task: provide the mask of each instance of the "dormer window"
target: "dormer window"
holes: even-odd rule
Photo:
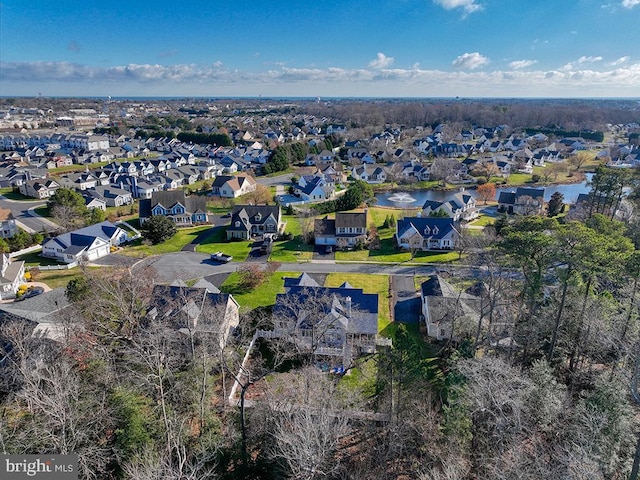
[[[433,229],[433,234],[436,235],[438,234],[439,230],[437,226],[436,225]]]
[[[256,222],[260,222],[262,218],[262,217],[261,213],[258,212],[255,216],[255,218],[254,216]]]
[[[427,225],[424,230],[424,234],[427,235],[429,235],[431,232],[430,228]]]

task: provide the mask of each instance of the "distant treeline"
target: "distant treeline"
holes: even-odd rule
[[[601,142],[604,140],[604,134],[602,131],[580,130],[582,131],[569,130],[546,128],[537,128],[535,129],[527,129],[526,131],[527,135],[533,135],[537,133],[541,133],[548,136],[553,135],[559,137],[575,137]]]
[[[177,139],[184,142],[191,142],[197,144],[205,144],[219,146],[232,146],[233,142],[229,135],[222,133],[212,133],[186,132],[182,132],[177,135]]]

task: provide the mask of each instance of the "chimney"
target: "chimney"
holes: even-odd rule
[[[352,300],[350,296],[346,296],[348,297],[345,297],[345,307],[346,317],[349,318],[351,317],[352,304]]]

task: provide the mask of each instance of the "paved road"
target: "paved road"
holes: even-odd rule
[[[51,232],[57,230],[58,226],[49,220],[38,216],[32,211],[34,208],[47,204],[41,200],[25,201],[20,201],[10,200],[0,195],[0,208],[11,210],[12,214],[19,226],[29,233],[46,231]]]
[[[210,261],[208,254],[182,251],[144,259],[136,264],[135,268],[141,268],[145,266],[151,266],[156,270],[159,281],[168,283],[178,278],[185,281],[197,278],[207,277],[211,275],[234,272],[242,264],[238,262],[223,264]],[[436,271],[433,266],[413,266],[366,264],[353,263],[337,264],[331,261],[319,261],[306,263],[280,263],[278,270],[285,272],[301,272],[324,274],[336,272],[347,272],[371,274],[384,274],[412,276],[416,274],[425,275],[432,274]]]

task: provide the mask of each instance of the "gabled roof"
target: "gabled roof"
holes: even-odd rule
[[[430,217],[406,217],[398,221],[397,227],[398,237],[400,238],[409,230],[413,229],[418,232],[425,238],[431,238],[435,240],[441,239],[445,237],[455,230],[455,223],[452,218]]]
[[[188,214],[207,211],[206,204],[206,198],[196,195],[187,196],[183,190],[169,190],[163,191],[153,192],[151,199],[140,199],[139,206],[139,215],[142,219],[150,217],[154,207],[159,204],[168,209],[179,203],[184,206]]]
[[[346,228],[350,227],[355,228],[366,228],[367,224],[367,212],[366,211],[362,212],[336,212],[335,228]]]
[[[284,287],[285,289],[296,286],[307,287],[320,287],[319,283],[308,274],[303,272],[299,277],[292,278],[292,277],[283,277],[284,283]]]
[[[378,294],[366,294],[361,289],[337,287],[323,287],[291,286],[286,293],[277,295],[274,307],[274,314],[281,315],[295,318],[299,328],[311,328],[316,324],[322,321],[328,316],[332,315],[334,320],[342,325],[347,333],[373,335],[377,334],[378,300]],[[316,312],[310,317],[305,310],[305,305],[313,305],[317,308],[321,308],[323,312]],[[324,314],[324,318],[317,318],[318,313]]]
[[[336,236],[336,225],[334,219],[330,219],[327,217],[320,219],[316,219],[314,222],[314,234],[317,236],[321,235],[326,236]]]

